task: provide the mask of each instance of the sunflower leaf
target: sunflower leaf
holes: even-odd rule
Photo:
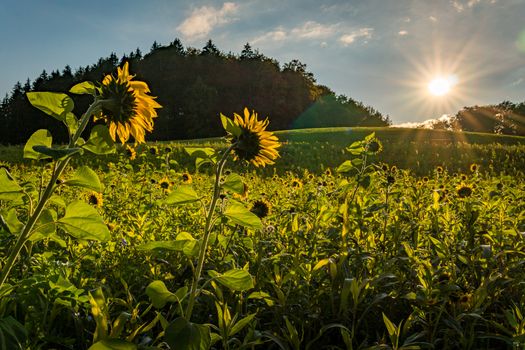
[[[63,93],[47,92],[27,92],[26,95],[29,101],[33,106],[47,114],[61,121],[65,121],[67,113],[72,112],[74,108],[74,103],[72,99],[67,95]]]
[[[235,193],[240,194],[244,193],[244,184],[241,176],[237,174],[233,173],[229,174],[231,175],[228,175],[222,185],[222,189]]]
[[[115,152],[115,144],[113,140],[110,135],[109,130],[106,125],[98,125],[94,126],[91,132],[89,140],[81,147],[95,154],[100,155],[110,154]]]
[[[0,168],[0,200],[14,200],[18,199],[23,195],[23,191],[22,187],[18,185],[18,184],[11,176],[8,171],[4,168]]]
[[[242,131],[240,127],[236,124],[229,118],[225,116],[221,113],[220,116],[222,125],[226,132],[227,132],[236,137],[240,135]]]
[[[239,202],[231,200],[229,205],[223,214],[234,223],[248,228],[255,229],[262,229],[262,223],[260,218],[246,208]]]
[[[40,129],[33,133],[28,140],[25,145],[23,151],[23,157],[27,159],[34,159],[38,160],[51,158],[49,156],[34,150],[33,147],[38,145],[42,146],[51,147],[52,141],[52,135],[48,130],[44,129]]]
[[[192,187],[188,185],[182,185],[170,193],[166,199],[165,198],[163,202],[167,204],[185,204],[194,202],[199,200],[200,198]]]
[[[87,94],[94,95],[96,90],[95,84],[89,81],[84,81],[73,86],[69,91],[70,93],[79,94]]]
[[[212,270],[208,271],[209,275],[215,280],[226,287],[232,290],[237,291],[245,291],[254,288],[253,280],[251,275],[246,270],[240,269],[232,269],[222,274],[216,271]]]
[[[54,148],[42,145],[36,145],[32,147],[34,151],[48,156],[56,160],[70,156],[77,153],[81,153],[83,149],[79,148]]]
[[[90,168],[86,166],[80,166],[76,171],[72,178],[64,182],[64,185],[81,187],[85,188],[90,189],[97,192],[102,192],[103,186],[99,179],[98,175]]]
[[[95,208],[84,202],[78,200],[69,204],[66,208],[65,216],[60,219],[57,223],[61,228],[72,236],[79,239],[106,241],[110,239],[110,232],[102,217],[98,213]]]
[[[165,330],[165,340],[171,349],[202,350],[206,350],[210,348],[211,344],[211,336],[209,327],[202,325],[189,322],[184,317],[179,317],[172,322]]]

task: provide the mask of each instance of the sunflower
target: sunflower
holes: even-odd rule
[[[476,172],[478,169],[479,168],[477,164],[474,163],[470,165],[470,171],[472,172]]]
[[[102,206],[103,202],[102,194],[98,192],[93,191],[89,193],[88,193],[86,197],[87,198],[87,202],[92,205],[99,208]]]
[[[160,188],[166,191],[169,191],[171,184],[168,178],[166,177],[165,177],[160,180],[159,180],[158,184]]]
[[[136,158],[137,154],[134,148],[133,148],[128,145],[126,145],[125,152],[126,154],[130,160],[134,160]]]
[[[463,184],[462,184],[457,187],[457,193],[460,198],[465,198],[471,196],[471,195],[473,191],[471,187],[467,185]]]
[[[325,171],[325,175],[329,177],[333,176],[332,175],[332,172],[330,168],[327,168]]]
[[[141,81],[132,81],[135,75],[130,75],[128,62],[126,62],[122,68],[118,68],[117,76],[110,75],[106,75],[99,88],[99,92],[103,101],[101,112],[95,116],[95,120],[100,119],[104,120],[108,125],[110,134],[113,140],[116,141],[117,135],[122,143],[126,143],[131,135],[135,138],[135,143],[145,143],[144,139],[145,131],[151,132],[153,129],[153,118],[157,117],[156,109],[161,108],[161,105],[156,102],[154,97],[147,95],[150,91],[146,83]]]
[[[182,182],[186,184],[191,184],[192,182],[192,178],[190,174],[188,173],[183,173],[181,176]]]
[[[298,179],[293,179],[291,183],[291,187],[297,189],[301,189],[303,187],[303,183]]]
[[[256,200],[253,204],[251,209],[249,210],[257,216],[262,219],[269,215],[271,207],[270,203],[264,200]]]
[[[256,166],[266,166],[266,164],[274,164],[274,160],[280,155],[277,150],[280,146],[277,137],[271,132],[265,130],[269,123],[268,119],[261,121],[257,120],[257,114],[253,111],[251,115],[249,111],[246,107],[244,110],[244,119],[238,114],[234,113],[234,124],[240,128],[239,135],[231,135],[231,141],[235,155],[235,159],[238,159],[250,162]]]

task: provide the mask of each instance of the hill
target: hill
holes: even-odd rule
[[[218,117],[219,113],[230,115],[234,112],[241,112],[245,107],[256,110],[261,117],[269,116],[271,129],[337,126],[389,126],[389,119],[373,108],[342,95],[338,96],[328,87],[317,84],[313,74],[307,71],[307,66],[296,59],[282,65],[274,59],[265,56],[247,44],[239,55],[222,53],[210,39],[202,49],[184,47],[177,39],[165,47],[154,42],[150,52],[143,56],[139,49],[120,58],[113,53],[105,58],[100,58],[96,64],[80,68],[73,73],[71,67],[66,66],[62,72],[56,71],[49,74],[45,71],[32,82],[28,79],[24,85],[17,83],[10,95],[5,97],[0,106],[0,144],[23,144],[36,129],[46,128],[51,131],[56,141],[65,142],[67,138],[66,130],[29,104],[24,93],[31,91],[46,91],[65,92],[76,83],[88,80],[96,82],[115,71],[117,66],[129,61],[131,71],[140,80],[147,82],[152,92],[163,107],[160,111],[153,134],[148,136],[148,140],[166,140],[211,137],[221,135],[222,129]],[[75,101],[75,112],[80,115],[91,101],[89,96],[72,96]]]

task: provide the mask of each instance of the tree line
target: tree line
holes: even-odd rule
[[[390,119],[375,109],[351,98],[336,94],[328,87],[317,83],[313,74],[307,70],[307,66],[297,59],[281,65],[277,60],[267,57],[247,43],[239,54],[221,52],[210,39],[203,48],[185,47],[178,38],[167,45],[161,45],[154,41],[149,53],[143,55],[139,48],[119,58],[114,52],[90,66],[78,68],[74,73],[68,64],[62,71],[42,72],[32,83],[29,79],[23,84],[18,82],[0,103],[0,144],[23,144],[36,129],[48,128],[55,137],[55,142],[67,142],[67,131],[41,112],[30,105],[25,95],[28,91],[45,91],[66,92],[76,83],[84,81],[101,81],[105,75],[115,72],[117,66],[129,61],[131,71],[140,80],[147,82],[152,92],[163,107],[159,112],[153,133],[147,136],[149,140],[166,140],[204,138],[223,135],[219,113],[230,115],[234,112],[240,113],[245,107],[257,111],[260,117],[269,117],[271,130],[313,127],[348,126],[387,126],[391,124]],[[92,99],[87,96],[72,96],[75,102],[75,111],[84,111]]]
[[[490,133],[525,136],[525,102],[515,103],[508,101],[504,101],[496,105],[474,106],[464,107],[453,116],[443,119],[435,120],[431,126],[435,129],[444,129],[458,131],[465,131]]]

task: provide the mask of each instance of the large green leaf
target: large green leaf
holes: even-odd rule
[[[246,208],[239,202],[231,200],[227,208],[223,214],[229,219],[233,222],[237,224],[248,228],[255,229],[262,229],[262,223],[260,218]]]
[[[179,317],[168,326],[165,331],[165,340],[171,349],[198,350],[206,350],[210,348],[211,342],[210,330],[207,326],[198,324],[191,323],[182,317]]]
[[[51,147],[52,141],[52,135],[48,130],[44,129],[40,129],[33,133],[25,144],[23,152],[23,157],[29,159],[35,159],[37,160],[51,158],[51,157],[38,152],[33,149],[34,146],[42,146]]]
[[[0,168],[0,200],[15,200],[20,198],[23,194],[23,190],[13,178],[8,171],[4,168]]]
[[[88,350],[134,350],[138,349],[136,344],[131,343],[124,340],[108,338],[97,342],[91,346]]]
[[[170,292],[162,281],[157,280],[152,282],[147,286],[146,290],[146,294],[151,300],[154,307],[159,309],[164,307],[168,302],[179,302],[186,296],[188,289],[187,287],[182,287],[175,293]]]
[[[221,274],[213,270],[207,271],[216,281],[225,286],[233,290],[238,291],[245,291],[250,289],[254,287],[252,276],[245,270],[241,269],[233,269]]]
[[[59,226],[72,236],[81,239],[105,241],[110,240],[110,232],[103,219],[93,207],[84,202],[78,200],[71,203],[67,206],[65,216],[58,221]]]
[[[26,94],[29,101],[33,106],[39,109],[45,113],[61,121],[65,121],[66,114],[73,111],[74,107],[74,103],[72,99],[67,95],[63,93],[47,92],[28,92]]]
[[[89,81],[84,81],[73,86],[69,91],[70,92],[76,94],[87,94],[94,95],[96,90],[96,88],[95,84]]]
[[[34,151],[43,154],[52,158],[53,159],[57,160],[77,153],[81,153],[83,149],[79,148],[54,148],[42,145],[36,145],[32,147]]]
[[[102,192],[103,186],[99,179],[98,175],[90,168],[87,166],[80,166],[76,171],[72,178],[64,182],[64,185],[72,186],[76,186],[85,188],[90,189],[97,192]]]
[[[223,181],[222,187],[223,189],[234,193],[241,194],[244,192],[244,184],[241,176],[237,174],[233,173],[232,173],[226,177],[224,183]]]
[[[113,140],[110,135],[108,127],[100,124],[93,127],[91,131],[90,137],[86,143],[81,147],[95,154],[101,155],[110,154],[115,152],[115,144]]]
[[[137,250],[145,251],[158,250],[156,249],[166,250],[179,251],[183,251],[186,245],[191,242],[194,242],[195,240],[191,234],[187,232],[182,232],[177,235],[176,240],[164,241],[153,241],[145,243],[137,247]]]
[[[13,208],[8,211],[6,211],[2,212],[2,218],[3,218],[5,222],[4,223],[7,227],[8,230],[14,235],[18,236],[18,235],[22,230],[24,226],[24,225],[18,218],[17,214],[16,209]]]
[[[56,226],[57,214],[55,210],[49,209],[44,209],[41,214],[29,239],[32,241],[37,241],[48,237],[56,232]]]
[[[194,202],[199,200],[200,198],[194,190],[190,185],[181,185],[169,194],[167,198],[163,200],[165,204],[185,204]]]

